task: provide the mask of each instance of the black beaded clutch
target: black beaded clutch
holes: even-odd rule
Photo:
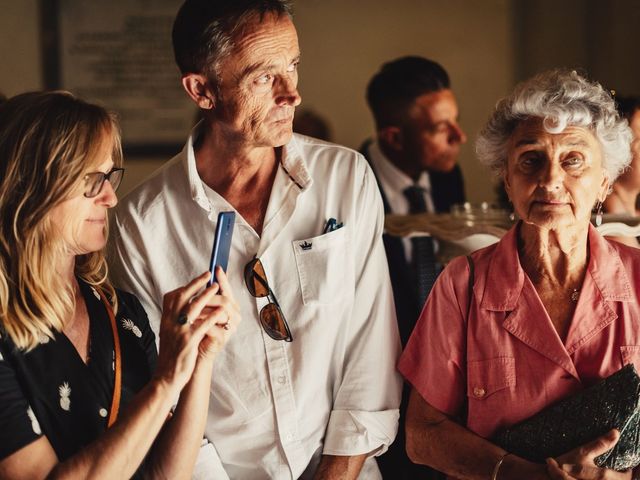
[[[590,387],[545,409],[520,423],[498,433],[494,439],[495,443],[510,452],[534,462],[543,463],[547,457],[556,457],[579,446],[589,442],[615,428],[620,431],[620,438],[615,447],[595,459],[595,463],[600,467],[621,471],[636,467],[640,464],[640,378],[632,364],[628,364],[615,373]]]

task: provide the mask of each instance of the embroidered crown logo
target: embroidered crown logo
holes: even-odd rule
[[[60,402],[59,400],[60,406],[63,410],[68,411],[70,410],[70,398],[71,389],[68,383],[64,382],[59,388]]]
[[[122,321],[122,325],[125,330],[128,330],[132,332],[137,338],[141,338],[142,337],[142,333],[138,326],[137,327],[133,321],[129,319],[123,318]]]
[[[300,244],[300,246],[302,249],[303,250],[310,250],[312,247],[312,243],[305,241],[304,243]]]

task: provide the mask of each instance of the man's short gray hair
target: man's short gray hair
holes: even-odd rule
[[[630,144],[632,139],[632,133],[627,122],[619,117],[613,98],[599,83],[589,81],[575,71],[561,70],[553,70],[538,75],[518,85],[511,95],[499,101],[494,112],[485,126],[481,131],[476,142],[476,152],[481,163],[487,166],[498,175],[502,175],[506,170],[508,141],[519,124],[530,118],[541,118],[546,131],[553,134],[562,132],[568,126],[584,127],[589,129],[601,144],[603,155],[603,167],[608,173],[611,184],[627,168],[631,160]]]
[[[174,21],[172,35],[175,60],[182,74],[191,73],[207,74],[214,82],[214,86],[218,87],[218,65],[232,50],[234,37],[247,23],[256,18],[261,20],[268,14],[291,17],[292,9],[289,0],[186,0],[180,8]]]

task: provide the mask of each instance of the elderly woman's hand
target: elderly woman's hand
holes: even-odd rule
[[[593,479],[630,480],[632,477],[632,471],[620,472],[608,469],[600,468],[594,463],[594,459],[614,447],[618,440],[620,435],[618,431],[614,429],[592,441],[560,456],[556,459],[551,458],[547,460],[548,471],[551,478],[560,480],[569,479],[575,479],[584,480]]]
[[[221,287],[217,282],[206,288],[211,273],[207,271],[196,278],[186,285],[166,294],[163,300],[163,311],[160,328],[160,342],[158,360],[154,377],[172,388],[177,395],[191,377],[198,357],[208,357],[220,349],[227,337],[226,327],[230,332],[238,320],[237,308],[225,279],[225,295],[217,295]]]

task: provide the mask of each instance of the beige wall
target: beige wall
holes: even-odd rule
[[[467,182],[467,193],[475,201],[494,198],[489,175],[475,161],[473,153],[473,139],[497,99],[508,91],[513,82],[513,54],[510,38],[510,3],[506,0],[487,0],[480,2],[461,0],[440,1],[408,0],[358,2],[339,0],[300,0],[295,5],[295,22],[298,28],[302,54],[300,86],[304,106],[318,111],[330,120],[336,142],[357,148],[363,140],[373,133],[373,123],[364,98],[367,82],[384,62],[405,55],[422,55],[440,62],[449,72],[461,113],[461,124],[471,140],[462,148],[461,163]]]
[[[611,0],[604,2],[589,0],[485,0],[481,1],[461,0],[385,0],[296,0],[295,5],[295,22],[298,28],[303,56],[300,77],[300,87],[304,107],[312,108],[325,116],[331,124],[335,141],[356,148],[372,131],[373,126],[364,98],[365,85],[383,62],[404,55],[423,55],[439,61],[449,71],[461,112],[461,123],[471,140],[462,148],[461,163],[466,179],[468,197],[473,201],[493,199],[490,177],[474,160],[473,140],[498,98],[506,94],[516,80],[551,66],[583,66],[611,87],[625,93],[640,93],[640,62],[635,61],[630,50],[637,34],[634,29],[640,22],[640,3],[636,0]],[[42,87],[38,29],[37,0],[0,0],[0,91],[9,95]],[[128,158],[124,190],[129,189],[166,159]]]
[[[37,4],[37,0],[0,0],[0,91],[8,96],[30,90],[42,88],[39,45]]]

